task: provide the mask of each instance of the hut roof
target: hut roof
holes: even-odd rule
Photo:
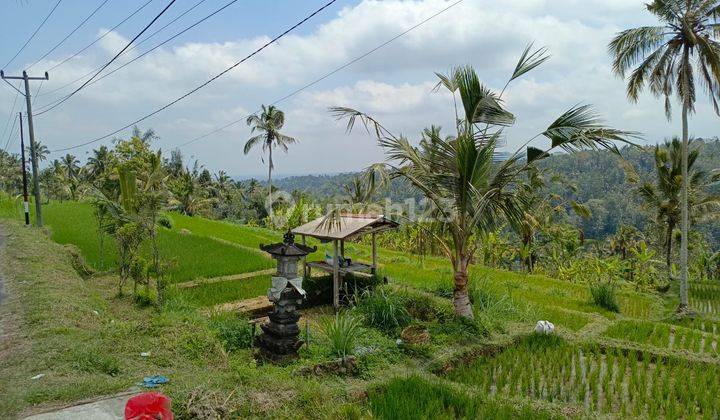
[[[346,214],[341,216],[338,223],[329,224],[324,216],[300,226],[292,230],[293,233],[303,235],[314,237],[323,240],[345,240],[354,238],[366,234],[397,228],[399,224],[381,215],[353,214]]]

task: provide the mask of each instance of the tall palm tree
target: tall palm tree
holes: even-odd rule
[[[62,164],[66,171],[69,178],[73,178],[77,176],[79,170],[79,166],[80,162],[74,155],[70,154],[66,154],[62,159]]]
[[[655,183],[646,182],[636,190],[647,206],[653,209],[656,215],[656,223],[663,228],[663,237],[667,267],[670,271],[672,263],[673,233],[682,220],[681,198],[682,184],[682,162],[683,156],[682,145],[678,137],[662,146],[655,146],[655,168],[657,175]],[[695,168],[695,164],[700,153],[699,148],[694,148],[688,152],[687,169],[689,182],[688,187],[688,204],[690,221],[720,217],[720,196],[709,193],[710,187],[719,180],[704,171]]]
[[[104,145],[97,149],[93,149],[93,155],[88,158],[87,167],[88,165],[88,175],[94,180],[103,174],[107,173],[113,165],[113,156],[111,151]]]
[[[620,32],[609,45],[609,49],[614,58],[613,68],[617,75],[624,78],[630,69],[634,67],[627,81],[627,96],[635,103],[646,84],[654,95],[665,99],[665,110],[667,118],[671,117],[671,97],[676,94],[682,105],[682,145],[681,232],[680,264],[681,272],[679,313],[689,308],[687,284],[688,278],[688,155],[689,141],[688,114],[695,111],[696,93],[696,78],[705,89],[716,113],[720,114],[720,42],[720,0],[654,0],[646,6],[648,11],[658,18],[660,25],[635,28]]]
[[[251,127],[251,134],[256,132],[260,133],[247,140],[244,147],[244,154],[247,155],[256,145],[262,145],[262,152],[268,151],[268,190],[270,195],[272,192],[272,172],[274,168],[272,151],[274,146],[279,147],[287,153],[288,145],[298,142],[295,138],[280,133],[285,121],[285,116],[283,112],[272,105],[268,107],[262,104],[262,111],[259,115],[255,114],[248,116],[246,121],[248,126]]]
[[[579,148],[603,146],[614,149],[613,140],[626,140],[628,133],[603,126],[589,106],[576,106],[565,112],[546,129],[526,143],[543,136],[552,141],[548,150],[524,146],[502,162],[495,158],[496,146],[502,139],[505,128],[515,123],[515,116],[503,107],[502,92],[497,93],[482,85],[473,68],[468,66],[454,69],[448,76],[441,76],[440,85],[445,87],[457,98],[454,114],[458,116],[454,135],[443,137],[438,128],[426,130],[418,146],[413,145],[407,138],[394,134],[371,116],[351,108],[337,107],[330,109],[336,116],[348,119],[348,130],[352,129],[358,118],[374,137],[387,156],[386,162],[374,164],[367,170],[374,182],[396,178],[403,179],[424,195],[432,205],[432,220],[428,222],[428,234],[433,235],[453,266],[454,284],[453,302],[456,315],[473,318],[468,292],[468,270],[478,245],[476,238],[479,233],[492,231],[505,221],[517,223],[523,218],[523,194],[517,194],[515,188],[539,160],[547,156],[549,151],[557,147],[572,151]],[[533,51],[528,47],[521,56],[508,84],[548,60],[544,49]]]
[[[144,144],[148,145],[154,140],[159,139],[155,132],[152,128],[149,129],[144,132],[142,132],[138,126],[134,126],[131,137],[140,139]]]
[[[37,155],[38,162],[42,162],[46,160],[50,152],[46,145],[45,145],[39,141],[35,141],[36,151],[36,157]],[[26,146],[26,152],[29,157],[30,155],[30,146]]]

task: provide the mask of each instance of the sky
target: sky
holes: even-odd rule
[[[661,101],[645,93],[638,103],[627,102],[623,81],[613,74],[606,44],[622,29],[656,23],[639,0],[464,0],[384,47],[276,105],[286,113],[285,134],[298,139],[287,154],[274,153],[276,176],[356,171],[385,158],[374,139],[361,129],[347,135],[344,121],[338,121],[327,111],[330,106],[348,106],[370,114],[392,131],[417,141],[423,128],[435,125],[451,128],[454,114],[451,95],[433,91],[437,72],[444,73],[454,66],[472,64],[485,86],[501,91],[525,46],[547,47],[551,60],[510,85],[503,95],[507,108],[517,116],[517,123],[506,131],[508,152],[513,150],[541,131],[566,109],[578,104],[591,104],[611,127],[643,133],[641,143],[653,144],[680,133],[679,113],[668,123]],[[236,177],[263,176],[267,171],[259,148],[244,156],[243,145],[251,135],[244,119],[265,104],[270,104],[364,54],[451,5],[454,1],[339,0],[285,37],[198,92],[140,124],[141,129],[153,128],[159,137],[154,144],[168,155],[173,148],[236,120],[237,124],[180,148],[186,159],[198,161],[213,172],[223,170]],[[239,0],[203,23],[106,78],[92,84],[56,108],[34,118],[36,138],[53,150],[80,144],[112,132],[175,99],[219,73],[325,4],[328,0]],[[17,58],[3,68],[7,75],[20,74],[24,68],[37,77],[108,31],[148,0],[108,0],[85,24],[44,59],[31,66],[101,4],[104,0],[64,0]],[[152,0],[141,11],[82,53],[49,72],[50,80],[31,84],[35,113],[80,85],[82,81],[57,90],[108,61],[168,4],[169,0]],[[230,0],[177,0],[140,39],[136,49],[124,52],[103,74],[143,53],[224,5]],[[0,67],[9,62],[58,0],[5,0],[0,31]],[[11,119],[24,103],[4,82],[0,88],[0,145],[18,150],[17,129],[11,134]],[[720,120],[702,97],[690,121],[691,135],[708,138],[719,135]],[[84,161],[93,148],[112,143],[112,137],[68,152]],[[144,39],[190,8],[188,13],[150,38]],[[49,159],[59,158],[67,152],[54,152]],[[124,138],[130,135],[129,129],[115,135]]]

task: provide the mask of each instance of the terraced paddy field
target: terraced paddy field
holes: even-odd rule
[[[380,249],[381,274],[390,284],[382,288],[389,298],[378,303],[378,311],[405,311],[399,326],[385,329],[366,320],[367,307],[347,310],[363,322],[354,349],[359,370],[350,375],[300,376],[296,373],[336,359],[323,328],[334,318],[328,305],[304,310],[302,322],[311,344],[301,350],[301,358],[285,366],[256,364],[247,345],[247,321],[232,313],[209,314],[208,308],[265,295],[270,282],[267,272],[275,263],[257,249],[260,244],[280,240],[280,232],[170,213],[173,228],[160,230],[161,255],[171,263],[168,274],[174,283],[166,309],[160,312],[116,296],[113,273],[98,274],[87,280],[80,279],[67,264],[61,249],[37,231],[21,229],[17,222],[0,221],[3,230],[29,254],[22,257],[13,249],[5,251],[2,268],[11,283],[12,311],[32,343],[32,364],[24,352],[0,362],[0,414],[29,413],[34,409],[122,391],[148,373],[167,373],[172,382],[162,390],[172,396],[181,418],[192,418],[184,404],[197,400],[200,390],[205,401],[231,406],[235,417],[265,417],[271,408],[278,418],[597,418],[719,418],[720,321],[713,309],[720,303],[715,283],[693,281],[689,292],[700,313],[696,318],[674,319],[677,295],[638,291],[631,285],[623,285],[619,293],[620,313],[610,312],[593,304],[583,278],[568,282],[547,277],[472,266],[471,280],[476,322],[469,324],[452,316],[452,271],[445,260]],[[51,203],[45,210],[50,236],[56,243],[76,245],[92,268],[107,271],[116,256],[111,238],[105,238],[105,256],[99,254],[99,239],[90,205],[82,203]],[[397,342],[406,325],[426,327],[430,341],[416,346]],[[548,337],[530,333],[539,318],[556,324],[556,334]],[[370,249],[362,244],[347,244],[347,254],[355,259],[370,259]],[[0,214],[7,218],[18,218],[14,206],[0,203]],[[321,258],[328,245],[311,241],[319,249],[311,258]],[[38,373],[46,373],[46,381],[29,380]],[[154,356],[144,359],[137,355],[150,349]]]
[[[273,267],[274,262],[258,249],[254,249],[232,243],[220,241],[210,237],[182,231],[182,227],[172,229],[158,228],[158,245],[161,257],[168,266],[166,276],[173,282],[181,282],[201,278],[207,278],[256,271]],[[89,203],[67,202],[52,202],[44,207],[44,220],[53,240],[61,244],[70,244],[79,248],[88,264],[96,270],[107,270],[115,265],[117,258],[117,250],[111,238],[106,235],[100,236],[92,207]],[[16,215],[19,209],[5,207],[4,214]]]
[[[707,363],[691,363],[681,358],[660,358],[651,352],[641,351],[629,351],[621,348],[571,344],[558,337],[534,336],[522,338],[517,344],[494,354],[483,357],[449,375],[449,379],[477,389],[478,393],[485,395],[521,396],[527,398],[578,405],[589,412],[615,415],[621,417],[646,416],[650,418],[661,416],[676,418],[689,415],[696,415],[702,418],[716,418],[720,413],[717,397],[720,386],[718,365]]]

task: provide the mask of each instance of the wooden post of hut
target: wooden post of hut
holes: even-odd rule
[[[371,273],[376,275],[377,271],[377,255],[376,236],[376,232],[371,233],[372,253],[372,264]]]
[[[333,240],[333,264],[332,268],[333,282],[333,306],[335,310],[339,309],[339,291],[340,287],[339,268],[338,247],[338,240]]]

